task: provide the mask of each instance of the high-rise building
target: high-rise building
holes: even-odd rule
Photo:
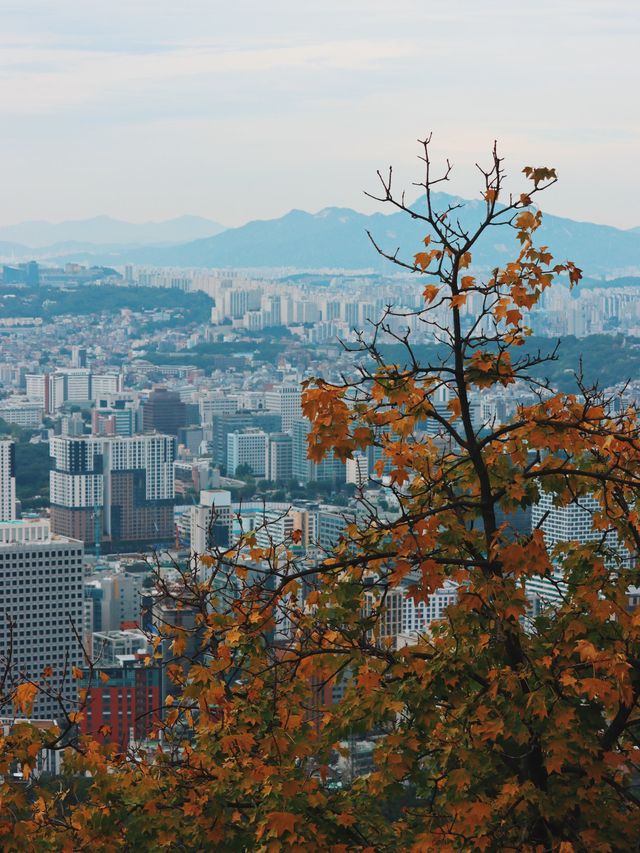
[[[93,373],[91,379],[91,399],[95,400],[100,399],[109,395],[117,394],[122,391],[122,378],[120,374],[114,372],[110,373],[97,374]]]
[[[292,475],[300,482],[323,481],[345,482],[345,464],[335,456],[331,449],[320,462],[313,462],[308,457],[308,447],[307,438],[311,428],[309,420],[305,418],[301,418],[293,422],[292,431]]]
[[[291,435],[284,433],[272,433],[269,435],[267,455],[268,453],[266,478],[273,481],[286,482],[292,478],[292,449],[293,445]]]
[[[299,384],[293,384],[287,383],[275,387],[265,393],[265,403],[268,411],[280,413],[282,420],[282,424],[281,429],[285,432],[289,432],[292,428],[293,423],[296,419],[300,418],[302,413],[301,404],[301,389]]]
[[[201,490],[199,505],[191,508],[190,540],[192,554],[197,555],[206,554],[214,548],[226,549],[231,544],[232,532],[232,525],[231,492],[220,489]]]
[[[329,505],[321,505],[310,514],[312,530],[310,537],[315,545],[326,551],[331,551],[345,533],[348,526],[356,521],[356,516],[353,510],[340,507],[333,507]]]
[[[227,436],[233,432],[252,425],[252,419],[250,414],[246,412],[240,412],[233,414],[211,414],[212,453],[213,460],[216,465],[226,470],[227,464]]]
[[[546,545],[549,550],[562,543],[577,542],[581,544],[603,540],[604,547],[609,551],[609,556],[605,556],[605,561],[610,562],[620,560],[628,566],[631,559],[629,552],[623,548],[615,531],[604,532],[594,527],[593,514],[601,510],[601,505],[595,498],[586,495],[565,506],[555,506],[551,493],[542,491],[538,502],[532,506],[531,521],[532,529],[542,529]],[[553,607],[561,601],[564,588],[562,568],[558,564],[555,568],[553,577],[528,578],[526,585],[527,597],[530,603],[530,610],[533,615],[550,606]]]
[[[65,376],[61,373],[50,374],[46,373],[38,373],[34,374],[26,374],[25,378],[27,399],[31,402],[41,404],[46,414],[52,414],[63,405],[65,398]]]
[[[154,543],[173,538],[174,532],[173,520],[175,440],[171,435],[148,435],[101,437],[56,437],[51,441],[50,451],[55,463],[50,475],[51,521],[53,531],[62,535],[70,535],[95,545],[96,531],[106,543]]]
[[[85,598],[91,602],[91,631],[117,631],[135,625],[142,628],[145,617],[145,611],[151,604],[148,596],[152,581],[147,565],[143,563],[140,570],[100,571],[89,576],[85,583]]]
[[[115,397],[108,397],[104,399],[98,396],[96,400],[96,405],[92,412],[92,432],[96,435],[116,435],[131,436],[136,432],[137,418],[139,413],[136,401]]]
[[[86,348],[78,346],[72,346],[71,351],[71,366],[74,368],[87,368],[87,353]]]
[[[13,683],[29,678],[39,683],[43,678],[43,671],[52,672],[46,678],[51,695],[41,691],[36,697],[32,711],[33,718],[57,719],[60,715],[59,695],[69,710],[77,699],[76,683],[72,676],[72,668],[83,664],[83,652],[80,640],[83,623],[83,542],[52,534],[47,521],[0,522],[0,659],[7,662]]]
[[[91,400],[91,371],[85,368],[72,368],[61,371],[65,378],[65,401],[78,403]]]
[[[7,440],[0,440],[0,521],[10,521],[16,518],[16,493],[15,470],[15,446],[13,441]]]
[[[187,426],[186,407],[185,403],[181,400],[178,392],[170,391],[162,386],[157,386],[150,394],[148,399],[143,405],[143,431],[155,431],[170,435],[177,436],[179,428]]]
[[[200,398],[199,405],[201,423],[206,424],[211,423],[212,416],[217,415],[234,414],[238,411],[239,403],[237,396],[218,393],[219,394],[209,394]]]
[[[243,431],[233,432],[227,436],[227,472],[229,476],[233,477],[240,467],[248,467],[253,475],[257,477],[265,477],[267,468],[267,453],[269,438],[268,434],[261,430],[254,428],[247,428]]]
[[[364,486],[367,482],[369,478],[369,460],[367,455],[359,453],[346,461],[346,482],[354,484],[358,487]]]

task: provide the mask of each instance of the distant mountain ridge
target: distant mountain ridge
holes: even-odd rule
[[[53,223],[42,220],[25,221],[14,225],[0,226],[0,241],[21,244],[21,248],[29,247],[36,249],[60,247],[63,251],[67,244],[85,244],[92,247],[105,245],[122,247],[131,244],[138,246],[144,245],[181,243],[215,235],[224,230],[223,225],[202,217],[187,215],[163,221],[152,221],[141,223],[133,223],[102,215],[86,219]]]
[[[240,227],[228,229],[215,236],[165,248],[147,247],[126,252],[126,261],[139,264],[185,267],[239,267],[250,268],[287,267],[305,269],[367,269],[392,271],[391,265],[377,254],[366,233],[370,232],[380,247],[392,255],[398,247],[402,256],[409,261],[419,249],[427,230],[425,225],[401,212],[364,214],[345,208],[327,208],[315,214],[296,209],[277,219],[252,221]],[[640,233],[545,214],[542,226],[537,233],[538,243],[549,246],[557,259],[571,259],[593,277],[640,274]],[[474,251],[474,265],[491,269],[513,258],[518,246],[514,231],[506,226],[490,230]],[[483,213],[484,201],[468,201],[437,192],[433,199],[439,210],[451,203],[461,202],[465,206],[455,213],[463,226],[472,227]]]
[[[46,249],[38,248],[38,255],[52,260],[117,265],[129,263],[152,266],[242,268],[288,268],[304,270],[343,269],[393,272],[393,267],[377,254],[367,235],[368,230],[381,248],[391,254],[400,249],[399,256],[410,262],[427,231],[425,224],[402,213],[382,211],[367,215],[348,208],[329,207],[314,214],[295,209],[277,219],[252,221],[240,227],[178,239],[180,229],[221,227],[198,217],[181,217],[167,222],[135,225],[104,217],[50,226],[46,233],[39,231],[41,239],[56,237]],[[558,260],[571,259],[584,270],[585,275],[595,279],[640,275],[640,229],[625,230],[545,214],[542,226],[536,234],[538,244],[547,245]],[[518,248],[515,232],[506,226],[491,229],[474,250],[473,265],[489,270],[514,258]],[[464,227],[471,228],[479,221],[485,204],[482,200],[469,201],[442,193],[434,193],[433,200],[437,209],[443,210],[451,203],[461,203],[464,207],[454,213]],[[35,245],[25,239],[28,234],[18,228],[39,223],[25,223],[21,226],[0,228],[0,239]],[[94,236],[100,234],[101,246]]]

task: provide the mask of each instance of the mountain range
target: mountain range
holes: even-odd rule
[[[0,226],[0,251],[6,251],[7,244],[22,249],[71,250],[101,247],[110,248],[117,247],[124,250],[126,246],[142,246],[181,243],[215,235],[224,230],[222,225],[202,217],[186,215],[168,220],[133,223],[103,215],[86,219],[65,221],[56,223],[40,220],[25,221],[14,225]]]
[[[61,223],[54,235],[77,243],[63,247],[59,244],[43,249],[40,241],[38,253],[51,259],[115,265],[129,263],[142,265],[188,267],[334,269],[392,271],[391,265],[377,254],[367,235],[368,230],[381,248],[392,254],[399,248],[399,255],[410,261],[426,233],[425,224],[400,212],[365,214],[346,208],[329,207],[315,214],[295,209],[280,218],[252,221],[240,227],[223,230],[215,223],[195,217],[183,217],[169,222],[133,225],[104,217],[73,223]],[[537,243],[549,246],[557,260],[571,259],[591,277],[600,278],[638,274],[640,270],[640,229],[622,230],[609,226],[577,221],[546,214],[537,235]],[[518,248],[515,232],[506,225],[490,229],[474,251],[474,264],[481,268],[492,268],[513,258]],[[481,201],[468,201],[437,192],[432,199],[439,210],[457,202],[464,205],[455,215],[464,227],[470,228],[479,221],[485,203]],[[34,222],[0,229],[0,241],[18,234],[28,236],[26,226],[33,226],[41,241],[54,231],[35,227]],[[210,230],[207,234],[180,238],[179,234],[190,229]],[[413,209],[421,209],[419,199]],[[129,235],[123,246],[125,232]]]

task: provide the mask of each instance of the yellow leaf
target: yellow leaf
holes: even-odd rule
[[[434,285],[427,285],[424,290],[424,296],[427,302],[431,303],[435,299],[439,292],[439,288]]]
[[[16,689],[14,700],[14,706],[20,711],[24,713],[30,713],[33,702],[38,691],[37,685],[30,683],[22,683]]]

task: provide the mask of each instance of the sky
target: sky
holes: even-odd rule
[[[640,6],[636,0],[482,0],[232,0],[1,0],[0,5],[0,225],[36,218],[57,221],[106,214],[137,222],[190,214],[207,216],[227,226],[282,215],[293,207],[314,211],[333,205],[371,212],[375,207],[362,193],[376,188],[376,169],[394,165],[398,181],[412,196],[411,181],[422,179],[416,140],[433,131],[433,159],[450,158],[454,167],[448,192],[476,198],[481,184],[474,163],[484,163],[496,138],[514,189],[521,189],[517,174],[524,165],[556,166],[560,179],[541,204],[549,213],[626,228],[640,226],[638,147],[640,132]]]

